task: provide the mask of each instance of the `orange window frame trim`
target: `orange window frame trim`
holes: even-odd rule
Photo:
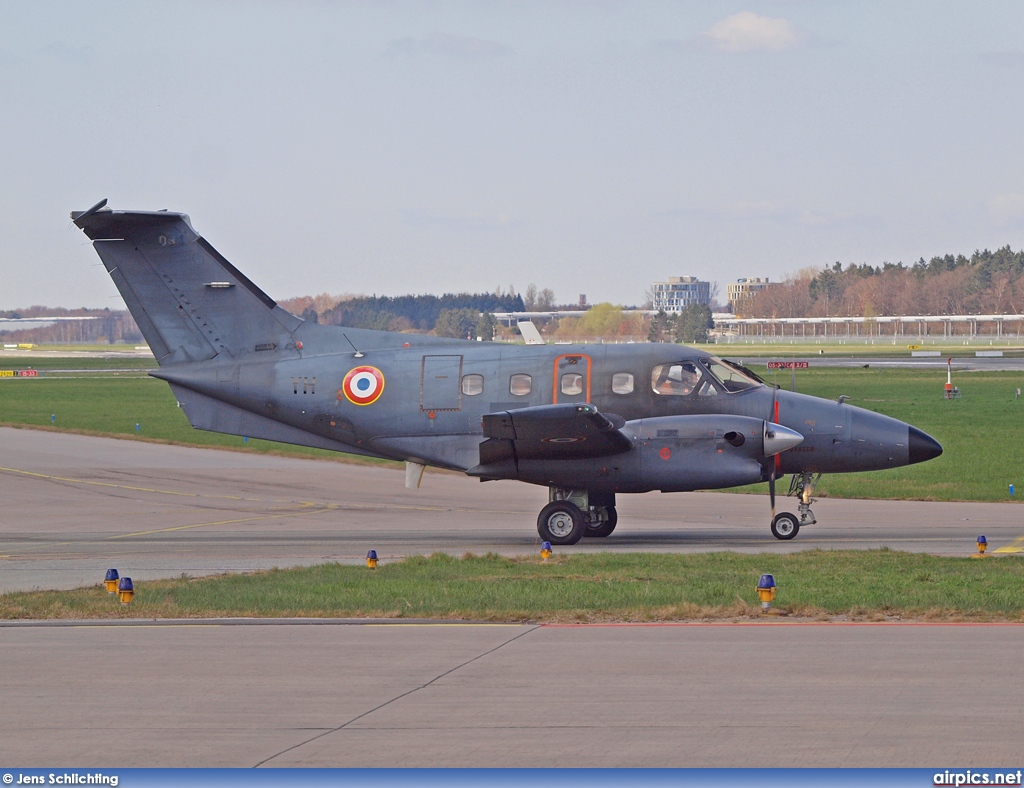
[[[591,403],[591,376],[592,360],[589,355],[578,353],[568,353],[557,356],[554,361],[553,374],[553,404],[558,404],[558,399],[560,391],[560,372],[559,365],[562,360],[568,358],[576,358],[586,360],[585,387],[585,402]]]

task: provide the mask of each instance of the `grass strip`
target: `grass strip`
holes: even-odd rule
[[[136,583],[136,599],[125,607],[98,586],[74,591],[11,593],[0,596],[0,619],[75,619],[261,617],[413,618],[507,622],[643,622],[732,619],[759,616],[755,586],[761,573],[772,572],[779,586],[775,605],[792,615],[813,618],[1006,621],[1024,621],[1024,562],[1018,557],[954,558],[881,550],[869,551],[811,551],[784,555],[720,553],[676,555],[610,554],[556,556],[546,562],[535,556],[512,558],[492,554],[455,557],[442,554],[383,563],[378,569],[333,563],[311,567],[194,579],[187,578]]]

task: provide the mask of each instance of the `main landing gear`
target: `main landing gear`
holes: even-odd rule
[[[772,518],[771,529],[772,535],[781,540],[789,540],[794,538],[803,526],[812,525],[817,522],[810,505],[816,500],[812,496],[815,488],[821,477],[821,473],[804,472],[800,474],[793,474],[788,495],[798,497],[798,516],[788,512],[783,512],[776,515]],[[772,489],[772,503],[774,512],[774,489]],[[775,487],[773,478],[771,487]]]
[[[582,537],[606,537],[614,531],[617,521],[614,493],[589,493],[588,491],[549,487],[550,502],[542,509],[538,518],[538,532],[542,540],[550,542],[554,545],[575,545]]]

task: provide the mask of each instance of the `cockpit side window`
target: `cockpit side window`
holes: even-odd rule
[[[651,382],[653,391],[657,394],[671,396],[686,396],[692,394],[701,384],[701,372],[693,362],[685,361],[675,363],[658,365],[652,371]]]
[[[724,364],[718,359],[710,357],[700,359],[701,365],[709,372],[713,378],[720,382],[723,389],[728,392],[737,392],[755,388],[760,384],[745,374],[738,368]]]

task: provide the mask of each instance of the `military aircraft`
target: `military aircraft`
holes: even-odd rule
[[[793,539],[802,527],[815,523],[811,494],[821,474],[894,468],[938,457],[943,447],[921,430],[892,418],[846,404],[777,389],[739,365],[697,349],[671,344],[593,345],[508,345],[322,325],[302,320],[283,309],[195,232],[187,215],[165,211],[113,211],[103,201],[71,218],[89,237],[155,355],[160,369],[149,374],[168,382],[190,422],[195,428],[406,462],[406,486],[418,487],[425,466],[457,470],[484,481],[510,479],[549,487],[549,502],[538,515],[538,533],[553,544],[574,544],[584,537],[607,537],[617,527],[616,496],[625,493],[693,491],[768,481],[772,507],[771,532],[778,539]],[[793,473],[789,492],[798,498],[798,514],[775,512],[775,480]]]

